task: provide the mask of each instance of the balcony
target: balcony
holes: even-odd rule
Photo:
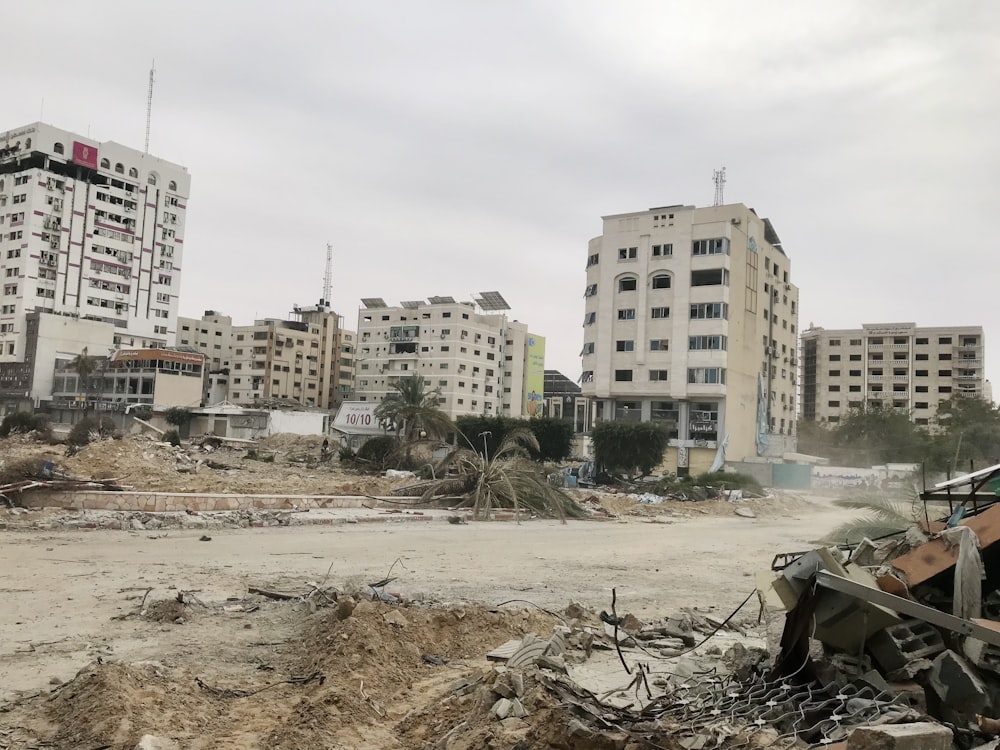
[[[956,380],[980,380],[982,376],[978,373],[968,374],[961,374],[961,373],[954,376]]]
[[[968,358],[958,357],[953,360],[954,367],[978,367],[982,365],[982,360],[978,358]]]
[[[893,381],[898,382],[905,382],[909,380],[909,375],[905,374],[899,375],[901,374],[894,374],[890,376]]]
[[[867,365],[869,369],[874,368],[883,368],[887,366],[887,360],[877,359],[879,360],[872,359],[868,359]]]

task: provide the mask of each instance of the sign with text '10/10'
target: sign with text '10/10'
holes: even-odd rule
[[[355,401],[342,403],[333,422],[334,429],[350,434],[360,434],[379,435],[384,434],[383,426],[375,413],[378,406],[378,402],[364,402]]]

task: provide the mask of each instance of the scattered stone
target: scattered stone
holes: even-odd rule
[[[199,537],[199,541],[204,542],[212,541],[212,536],[203,535]]]
[[[537,666],[541,669],[547,669],[565,674],[567,674],[567,668],[564,659],[560,656],[541,655],[536,662]]]
[[[756,513],[752,510],[748,508],[740,507],[734,508],[734,514],[742,517],[751,518],[757,518]]]
[[[48,683],[51,685],[57,686],[62,684],[62,680],[59,677],[53,676],[49,678]]]
[[[165,738],[147,734],[141,737],[139,743],[135,746],[134,750],[180,750],[180,746],[172,740]]]
[[[510,713],[515,717],[522,718],[526,717],[528,714],[520,699],[514,698],[511,703]]]
[[[640,631],[643,626],[642,622],[632,614],[628,612],[621,620],[620,627],[632,633]]]
[[[518,672],[510,672],[510,682],[515,694],[519,698],[523,696],[525,692],[524,677],[522,673]]]
[[[383,616],[383,620],[388,624],[400,628],[405,628],[408,624],[407,620],[398,610],[392,609]]]
[[[593,618],[593,614],[579,603],[572,602],[564,609],[563,614],[569,619],[584,620]]]
[[[337,607],[335,611],[335,615],[337,619],[343,621],[350,617],[353,613],[357,603],[352,597],[348,596],[338,600]]]
[[[490,710],[492,714],[501,720],[507,718],[511,711],[512,707],[512,701],[506,698],[499,698],[493,705]]]
[[[941,725],[929,722],[919,722],[907,724],[889,725],[874,727],[859,727],[850,735],[847,745],[848,750],[951,750],[953,742],[952,731]]]

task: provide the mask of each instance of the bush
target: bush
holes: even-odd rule
[[[357,459],[373,464],[381,470],[389,467],[397,455],[399,444],[395,437],[389,436],[379,436],[372,438],[365,442],[357,452]]]
[[[71,428],[66,441],[68,445],[77,447],[89,444],[94,436],[104,438],[113,436],[116,430],[116,426],[111,418],[107,416],[98,417],[94,416],[87,416],[78,422]]]
[[[181,407],[169,407],[164,413],[164,418],[167,423],[179,428],[190,422],[193,416],[189,410]]]
[[[178,430],[173,429],[165,432],[162,436],[162,440],[174,446],[181,446],[181,440]]]
[[[706,486],[724,489],[742,489],[751,491],[759,494],[763,494],[763,488],[757,479],[750,475],[733,472],[720,472],[705,473],[695,476],[684,477],[680,482],[701,486]]]
[[[44,415],[18,411],[5,417],[0,425],[0,437],[6,437],[13,433],[23,433],[38,432],[44,434],[50,434],[51,430],[48,421]]]
[[[342,445],[338,451],[338,460],[342,462],[350,462],[357,458],[357,453],[348,445]]]
[[[572,423],[566,420],[544,417],[532,419],[527,423],[539,444],[538,459],[544,461],[561,461],[570,455],[574,433]]]
[[[153,415],[153,410],[151,406],[147,405],[142,405],[131,410],[130,414],[134,417],[147,422]]]
[[[594,443],[596,463],[609,473],[630,473],[637,470],[640,476],[647,476],[661,462],[668,443],[668,435],[664,428],[656,424],[648,422],[639,423],[616,421],[603,421],[596,424],[592,434]]]

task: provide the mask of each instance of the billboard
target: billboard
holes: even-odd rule
[[[525,381],[523,413],[529,417],[544,416],[544,395],[545,341],[544,337],[528,333],[527,348],[525,364]]]
[[[73,162],[96,170],[98,167],[98,148],[74,140],[73,144],[72,157]]]
[[[381,435],[386,433],[375,413],[380,403],[376,402],[345,401],[340,406],[333,423],[333,428],[347,434]]]

